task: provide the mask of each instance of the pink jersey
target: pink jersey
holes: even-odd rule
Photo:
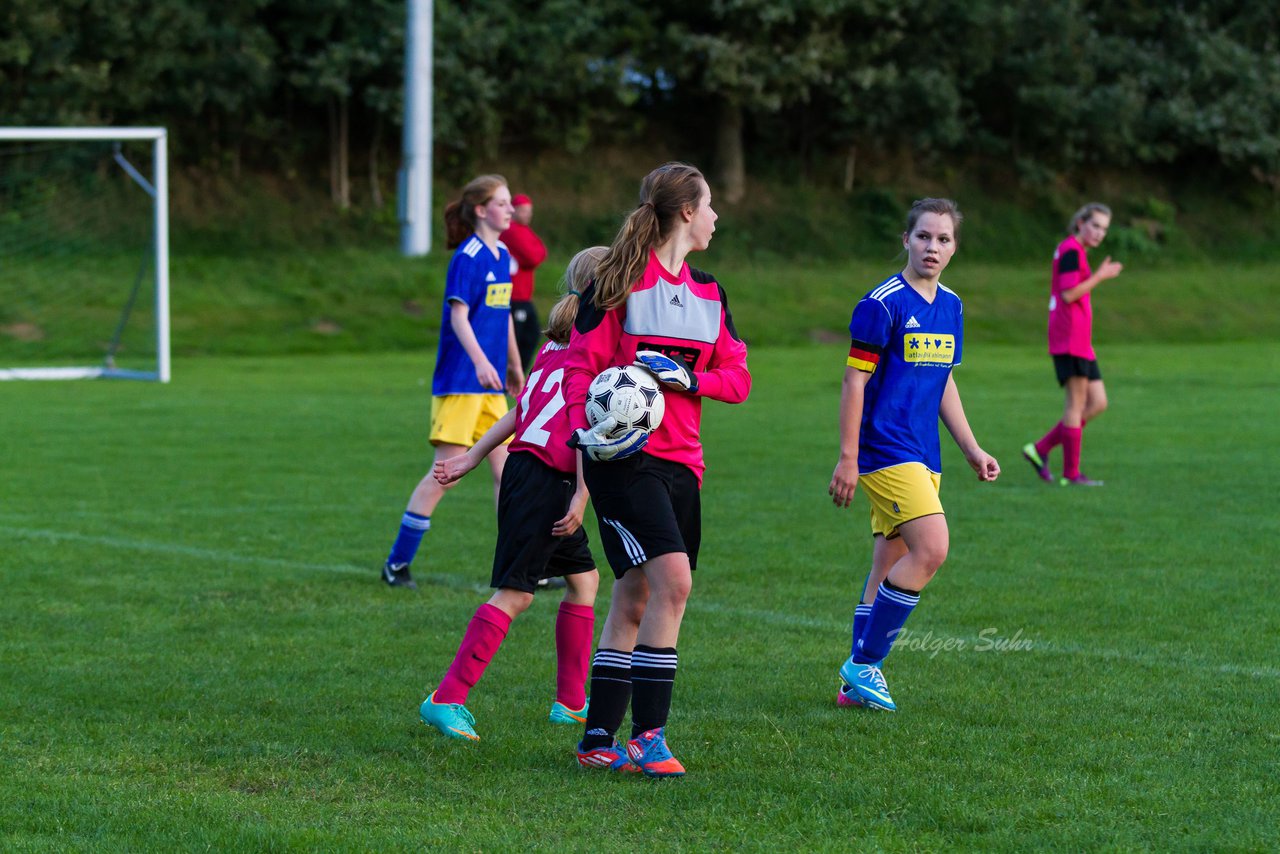
[[[1070,304],[1062,299],[1061,294],[1087,280],[1092,274],[1084,248],[1073,234],[1063,240],[1057,248],[1054,255],[1049,306],[1048,333],[1049,352],[1054,355],[1070,355],[1090,360],[1097,359],[1092,344],[1092,314],[1090,296],[1088,292]]]
[[[647,454],[687,465],[701,481],[705,467],[700,439],[701,397],[732,403],[744,402],[750,392],[751,378],[746,362],[747,348],[736,334],[724,291],[712,276],[683,264],[677,276],[669,274],[651,251],[648,265],[623,306],[606,312],[593,306],[594,286],[585,291],[569,347],[565,381],[570,423],[575,429],[587,426],[584,409],[588,385],[599,372],[611,366],[632,364],[637,350],[653,350],[684,361],[699,381],[696,395],[664,387],[665,407],[664,419],[643,450]]]
[[[516,422],[514,438],[509,447],[509,452],[530,452],[553,469],[577,475],[576,451],[567,446],[571,433],[565,394],[565,370],[568,350],[567,346],[548,341],[537,354],[523,393],[517,402]]]

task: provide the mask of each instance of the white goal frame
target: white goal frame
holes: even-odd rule
[[[156,371],[138,371],[117,369],[112,365],[77,367],[0,368],[0,380],[33,380],[109,378],[148,380],[166,383],[170,380],[169,251],[169,236],[167,156],[167,129],[160,127],[110,128],[0,127],[0,141],[152,141],[153,173],[151,182],[130,166],[122,164],[128,174],[151,198],[153,203],[154,231],[155,335]]]

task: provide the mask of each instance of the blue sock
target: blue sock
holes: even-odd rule
[[[860,603],[855,608],[852,627],[851,657],[857,650],[858,641],[862,638],[868,618],[871,612],[873,605]]]
[[[852,659],[859,664],[875,663],[884,659],[890,651],[894,641],[919,600],[918,592],[905,591],[892,585],[886,580],[879,588],[862,636],[857,644]]]
[[[430,529],[430,518],[407,511],[402,518],[400,528],[387,560],[387,565],[407,565],[412,563],[425,533]]]

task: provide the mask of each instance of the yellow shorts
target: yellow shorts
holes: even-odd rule
[[[890,467],[860,476],[858,483],[867,495],[871,506],[870,512],[872,533],[891,539],[898,536],[898,527],[904,523],[924,516],[944,513],[939,497],[940,474],[932,472],[920,463],[907,463]]]
[[[430,441],[433,445],[448,444],[471,448],[497,421],[507,414],[508,408],[505,396],[501,394],[458,394],[433,397]]]

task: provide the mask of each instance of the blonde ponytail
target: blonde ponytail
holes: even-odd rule
[[[581,296],[596,274],[600,260],[606,255],[609,247],[595,246],[580,251],[569,261],[563,281],[566,291],[549,312],[547,326],[543,331],[548,339],[558,344],[567,344],[579,309]]]

